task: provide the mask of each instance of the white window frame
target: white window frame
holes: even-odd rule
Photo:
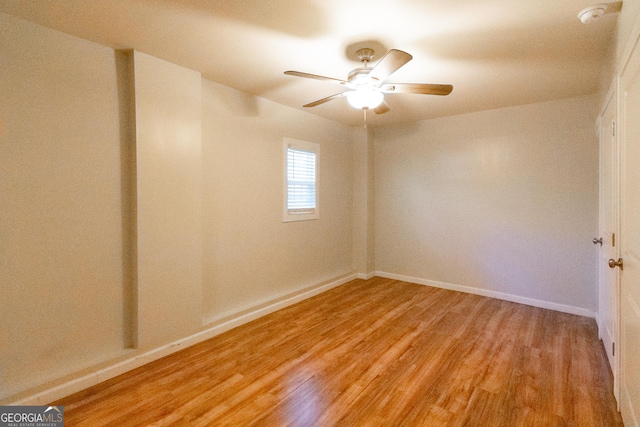
[[[320,150],[320,144],[286,137],[283,140],[283,222],[289,222],[319,219],[319,182]],[[288,148],[303,151],[315,153],[315,208],[309,211],[297,212],[288,209],[288,193]]]

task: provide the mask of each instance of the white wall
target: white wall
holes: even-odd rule
[[[592,313],[596,310],[596,251],[590,241],[597,233],[598,179],[598,146],[595,122],[597,109],[595,97],[567,99],[438,119],[377,130],[375,137],[376,179],[376,270],[417,279],[469,287],[470,291],[486,291],[573,307]]]
[[[0,15],[0,188],[0,398],[109,359],[121,353],[129,338],[125,315],[123,256],[127,239],[123,234],[122,170],[118,89],[115,58],[113,50],[12,18]]]
[[[263,305],[279,300],[275,307],[338,283],[353,272],[352,250],[353,144],[361,135],[352,128],[253,97],[200,78],[198,73],[138,52],[129,55],[0,14],[0,190],[0,403],[44,404],[251,319],[247,312],[259,308],[254,317],[266,311]],[[320,220],[283,224],[282,217],[284,136],[320,143]],[[227,323],[209,324],[226,317]]]
[[[205,321],[211,322],[250,307],[335,278],[352,271],[352,143],[357,135],[351,128],[239,92],[211,81],[203,80],[203,207],[204,234],[203,267],[204,274],[203,295]],[[319,196],[320,218],[316,220],[282,223],[283,185],[283,137],[305,140],[320,144]]]
[[[625,0],[622,4],[622,9],[617,18],[617,22],[615,38],[612,42],[616,48],[616,54],[615,61],[618,66],[621,61],[625,60],[630,53],[629,50],[628,42],[632,40],[632,36],[634,32],[634,26],[637,26],[637,19],[640,14],[640,0]]]

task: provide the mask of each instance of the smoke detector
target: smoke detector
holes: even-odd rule
[[[584,24],[588,24],[598,20],[604,15],[609,5],[602,3],[592,6],[588,7],[580,11],[577,16],[580,21]]]

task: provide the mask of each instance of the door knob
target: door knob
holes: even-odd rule
[[[593,238],[592,242],[594,243],[592,244],[600,244],[602,247],[603,242],[603,238],[601,237],[599,238]]]
[[[622,271],[623,269],[623,262],[622,258],[619,258],[617,261],[613,259],[609,259],[608,264],[610,268],[612,268],[619,267]]]

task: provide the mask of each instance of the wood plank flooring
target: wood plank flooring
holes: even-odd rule
[[[211,426],[608,426],[622,426],[612,392],[612,379],[593,319],[477,296],[379,278],[356,280],[54,403],[65,406],[66,426]]]

